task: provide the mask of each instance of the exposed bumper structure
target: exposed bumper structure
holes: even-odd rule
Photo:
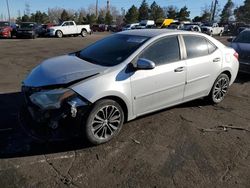
[[[75,136],[80,133],[80,126],[82,119],[84,115],[88,110],[91,104],[91,103],[76,94],[74,96],[64,99],[60,106],[61,107],[56,107],[44,108],[33,103],[30,96],[35,93],[40,92],[40,88],[22,87],[22,92],[24,96],[25,100],[25,105],[22,109],[20,113],[20,121],[21,125],[28,134],[37,140],[42,141],[48,141],[63,140]]]

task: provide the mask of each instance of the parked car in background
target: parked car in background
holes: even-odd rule
[[[249,26],[245,26],[243,27],[239,27],[237,30],[236,36],[237,35],[246,29],[249,29],[250,27]]]
[[[216,35],[222,36],[222,35],[224,31],[224,27],[218,27],[220,26],[216,23],[206,23],[202,25],[201,28],[202,32],[211,36]]]
[[[43,24],[39,26],[38,33],[39,36],[42,37],[47,36],[49,32],[49,29],[54,26],[56,25],[52,23],[46,23],[48,24]]]
[[[122,29],[123,31],[127,30],[131,30],[136,29],[137,26],[139,26],[139,23],[131,23],[133,24],[128,24],[124,27]]]
[[[151,28],[155,26],[155,24],[154,20],[143,20],[138,24],[140,25],[136,26],[136,29],[142,29]]]
[[[183,28],[181,29],[183,30],[190,31],[201,32],[201,29],[199,25],[193,24],[184,24]]]
[[[238,36],[234,39],[229,39],[230,43],[231,42],[230,46],[236,50],[238,52],[239,56],[239,61],[240,65],[239,67],[239,71],[242,72],[250,74],[250,29],[245,29],[241,32],[240,32]]]
[[[119,133],[124,122],[134,119],[139,116],[199,98],[204,97],[213,103],[220,103],[226,95],[230,85],[234,82],[238,72],[238,56],[234,49],[227,47],[212,37],[196,32],[178,31],[159,29],[145,29],[120,32],[109,36],[77,52],[62,56],[48,59],[35,68],[22,83],[22,91],[25,97],[26,105],[22,112],[26,114],[22,116],[22,125],[35,136],[37,132],[42,134],[44,129],[50,135],[64,128],[68,130],[80,128],[85,133],[85,137],[93,144],[101,144],[110,140]],[[68,126],[62,123],[65,121],[70,122]],[[79,120],[80,124],[74,124],[75,120]]]
[[[108,25],[107,30],[108,31],[114,32],[118,32],[122,31],[122,26],[116,25]]]
[[[49,36],[53,37],[54,36],[60,38],[61,38],[66,35],[77,35],[75,36],[82,35],[80,36],[84,37],[88,34],[92,34],[91,33],[90,25],[75,25],[77,24],[73,21],[65,21],[60,24],[56,26],[50,27],[48,31],[49,31]]]
[[[94,24],[93,26],[92,24],[91,30],[94,32],[102,32],[106,31],[106,27],[105,24]]]
[[[10,24],[10,22],[4,21],[0,21],[0,37],[9,38],[13,37],[12,36],[12,28]]]
[[[17,29],[20,27],[19,24],[17,24],[13,23],[12,25],[11,23],[12,31],[11,33],[12,37],[16,37],[17,33]]]
[[[38,24],[34,22],[22,22],[17,30],[16,37],[19,38],[30,38],[35,39],[38,35]]]

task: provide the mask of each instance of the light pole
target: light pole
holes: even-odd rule
[[[9,23],[10,21],[10,13],[8,0],[6,0],[7,7],[8,13]]]

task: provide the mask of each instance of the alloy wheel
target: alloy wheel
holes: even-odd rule
[[[122,118],[121,113],[117,107],[113,105],[107,105],[98,110],[93,119],[92,124],[92,132],[94,136],[98,139],[107,139],[109,138],[118,130],[122,123]]]
[[[222,78],[218,79],[214,86],[213,93],[213,97],[214,101],[218,103],[222,101],[224,98],[228,90],[229,85],[228,80],[228,79],[224,77],[220,77]]]

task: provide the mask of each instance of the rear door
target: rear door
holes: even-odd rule
[[[186,60],[187,70],[186,83],[184,95],[184,100],[189,100],[204,96],[208,94],[215,80],[221,69],[222,63],[222,54],[218,48],[210,41],[203,36],[193,35],[183,35],[186,51]]]
[[[141,115],[145,113],[157,110],[173,104],[180,103],[183,99],[186,71],[185,65],[185,60],[181,60],[180,46],[178,36],[174,35],[176,36],[171,36],[160,39],[147,48],[139,57],[153,61],[156,65],[155,69],[149,70],[137,70],[131,77],[131,82],[134,110],[136,115]]]

